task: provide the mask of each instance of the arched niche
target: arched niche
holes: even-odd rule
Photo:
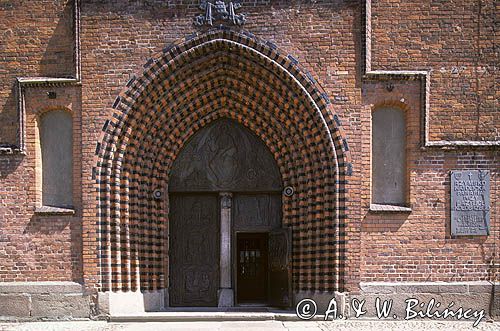
[[[384,107],[374,110],[372,117],[372,202],[376,204],[398,205],[402,206],[406,205],[407,190],[406,177],[406,127],[405,114],[403,110],[395,107]]]
[[[46,206],[72,208],[73,204],[73,134],[72,117],[71,113],[65,110],[59,109],[49,111],[40,116],[39,121],[39,139],[41,174],[41,188],[42,198],[41,205]]]

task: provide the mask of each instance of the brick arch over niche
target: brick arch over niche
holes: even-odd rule
[[[157,189],[167,190],[172,164],[187,140],[202,127],[220,118],[230,118],[247,127],[263,141],[274,157],[281,173],[283,185],[293,187],[296,193],[290,197],[283,196],[283,223],[293,228],[293,286],[295,291],[327,291],[342,290],[345,210],[345,158],[338,118],[333,112],[326,96],[311,77],[300,68],[294,58],[280,52],[274,45],[258,39],[250,34],[224,30],[215,30],[198,35],[193,35],[174,45],[169,46],[147,63],[142,74],[131,79],[114,103],[112,116],[103,127],[103,137],[97,148],[98,162],[97,173],[100,256],[99,260],[100,286],[103,291],[155,290],[167,288],[168,244],[168,195],[164,194],[161,200],[155,200],[152,192]]]

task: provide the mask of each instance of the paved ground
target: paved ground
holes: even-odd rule
[[[21,330],[32,331],[39,330],[60,331],[64,330],[73,331],[94,331],[149,330],[157,331],[166,330],[172,331],[181,330],[221,330],[226,331],[230,330],[247,331],[289,330],[294,331],[303,330],[310,331],[349,330],[372,331],[395,330],[421,331],[444,330],[460,331],[465,330],[477,330],[500,331],[500,322],[482,322],[474,329],[471,322],[461,321],[460,322],[446,321],[401,321],[339,320],[337,321],[291,321],[287,322],[273,321],[251,322],[157,322],[135,323],[113,323],[89,321],[45,322],[17,323],[0,323],[0,330]]]

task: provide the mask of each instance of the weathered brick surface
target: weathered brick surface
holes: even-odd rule
[[[17,122],[14,83],[16,77],[34,76],[65,77],[71,76],[74,65],[72,6],[72,0],[57,0],[25,1],[18,0],[14,1],[1,1],[0,6],[0,122],[0,144],[16,144],[18,124]]]
[[[27,110],[26,125],[26,156],[14,155],[0,156],[0,223],[1,229],[0,252],[1,260],[0,277],[1,281],[62,280],[80,281],[82,277],[81,246],[81,200],[80,183],[81,162],[80,101],[78,88],[30,88],[26,93],[26,106]],[[73,196],[76,212],[75,216],[38,215],[34,213],[36,207],[41,204],[41,198],[37,191],[39,183],[35,173],[35,166],[40,156],[35,152],[37,116],[52,109],[65,109],[73,113],[74,143],[73,149],[74,161],[74,175],[75,183]],[[58,98],[54,100],[47,98],[47,91],[57,92]]]
[[[272,41],[284,55],[292,54],[327,93],[341,122],[342,138],[347,138],[349,150],[347,161],[353,164],[353,174],[347,177],[346,194],[345,245],[344,265],[342,282],[347,290],[356,290],[358,281],[484,280],[493,278],[492,260],[498,259],[499,218],[498,195],[498,172],[500,163],[498,149],[463,147],[446,150],[437,148],[422,149],[421,85],[418,80],[393,80],[394,89],[389,92],[384,81],[363,81],[363,5],[361,1],[243,1],[242,12],[248,13],[248,22],[243,29],[264,40]],[[170,43],[183,40],[185,35],[206,30],[192,26],[192,18],[199,13],[197,1],[144,1],[81,1],[82,86],[29,88],[26,95],[26,112],[27,155],[0,155],[0,281],[42,280],[84,280],[90,288],[100,283],[97,232],[97,193],[91,169],[97,165],[96,144],[103,141],[102,127],[107,120],[112,120],[113,104],[132,76],[142,74],[146,63]],[[497,60],[493,52],[493,1],[481,1],[481,7],[468,1],[375,1],[372,10],[372,70],[431,70],[430,118],[430,140],[498,140],[499,117],[494,105],[496,101],[493,66]],[[0,5],[0,61],[0,143],[15,144],[17,123],[13,85],[17,76],[72,76],[74,69],[70,4],[65,1],[18,1]],[[74,114],[75,216],[34,216],[37,197],[35,166],[35,124],[38,113],[55,108],[69,109]],[[407,114],[407,136],[408,198],[413,211],[409,214],[375,214],[369,212],[370,192],[371,111],[383,105],[400,106]],[[491,234],[487,237],[450,238],[449,169],[488,168],[491,172]],[[315,280],[320,276],[311,272],[301,276],[305,289],[316,289],[326,285]],[[155,109],[143,109],[145,128],[152,128],[145,115]],[[47,91],[57,91],[58,99],[47,99]],[[162,284],[166,274],[160,273],[153,283]],[[143,131],[146,150],[153,145]],[[328,217],[305,221],[328,222]],[[193,88],[193,96],[203,92]]]
[[[498,62],[498,55],[494,48],[495,21],[498,9],[493,1],[419,1],[373,1],[372,32],[372,56],[373,66],[378,69],[401,70],[431,70],[431,89],[430,137],[434,140],[499,140],[500,117],[497,109],[498,91],[495,87],[495,73]]]

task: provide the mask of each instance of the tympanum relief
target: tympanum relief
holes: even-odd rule
[[[174,164],[171,174],[169,190],[177,192],[200,191],[281,191],[280,175],[272,155],[262,141],[249,130],[232,120],[228,119],[221,119],[202,129],[191,137],[180,153]]]

